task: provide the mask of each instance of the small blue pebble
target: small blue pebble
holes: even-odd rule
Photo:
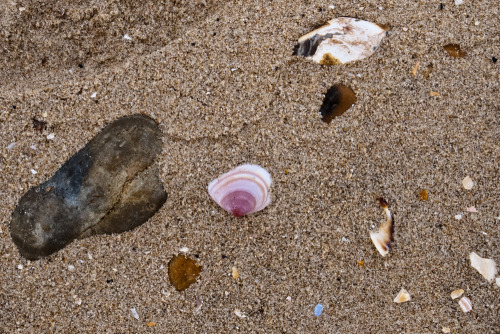
[[[319,317],[322,313],[323,309],[323,306],[321,304],[317,304],[314,309],[314,314]]]

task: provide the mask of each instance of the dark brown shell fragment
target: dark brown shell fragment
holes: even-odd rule
[[[323,122],[329,123],[336,117],[340,116],[352,106],[356,101],[356,95],[352,89],[343,85],[339,84],[331,87],[326,93],[320,111],[322,118]]]

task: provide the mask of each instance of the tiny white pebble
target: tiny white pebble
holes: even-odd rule
[[[242,310],[236,309],[234,310],[234,314],[240,318],[246,318],[247,316],[242,312],[240,311]]]
[[[189,252],[189,248],[187,247],[183,247],[178,251],[185,253]]]
[[[126,33],[123,37],[123,39],[128,40],[132,40],[132,38],[127,34]]]
[[[285,299],[290,302],[292,299],[292,298],[293,297],[289,296]]]
[[[95,91],[91,96],[91,98],[96,98],[97,94]]]
[[[408,32],[408,28],[407,27],[403,27],[402,30],[406,32],[407,30]]]
[[[381,7],[378,7],[379,10],[383,10],[385,8]]]
[[[33,169],[30,169],[30,170],[33,175],[37,174],[37,171]]]
[[[333,5],[329,5],[330,10],[331,9],[334,9],[336,7]]]
[[[71,69],[69,69],[69,73],[72,74],[73,74],[73,70]]]
[[[14,147],[15,143],[16,142],[11,142],[13,143],[10,143],[7,147],[8,150],[12,149]]]
[[[111,269],[115,272],[119,271],[117,270],[119,269],[113,268]]]
[[[462,4],[465,2],[462,0],[455,0],[455,5],[457,5],[457,6]]]
[[[359,7],[359,10],[364,10],[364,7]]]
[[[136,310],[135,308],[131,308],[131,312],[134,318],[138,320],[139,319],[139,315]]]
[[[76,268],[72,265],[69,265],[68,268],[69,271],[74,271],[75,269]]]
[[[48,137],[45,137],[49,140],[51,140],[55,138],[55,135],[52,133],[46,136]]]
[[[22,264],[20,264],[16,267],[20,270],[22,270],[24,268]]]
[[[31,145],[30,148],[34,150],[37,150],[37,147],[35,145]]]
[[[90,260],[94,259],[93,258],[91,253],[88,253],[88,259]]]
[[[346,242],[349,240],[347,238],[343,237],[342,238],[342,242]]]
[[[43,116],[44,118],[48,116],[48,113],[47,112],[43,112],[42,114],[42,118]]]
[[[75,301],[76,306],[77,305],[81,305],[82,304],[82,300],[79,298],[78,297]]]
[[[457,214],[456,216],[455,214],[455,219],[459,220],[462,219],[462,215],[461,214]]]
[[[237,70],[239,68],[232,68],[231,71],[233,72]]]
[[[480,23],[477,19],[474,24],[475,24],[477,27]]]

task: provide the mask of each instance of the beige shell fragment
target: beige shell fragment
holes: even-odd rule
[[[233,266],[232,269],[232,276],[234,279],[238,279],[240,276],[239,272],[237,268]]]
[[[450,333],[451,331],[452,330],[448,327],[443,327],[442,330],[443,333]]]
[[[403,303],[411,300],[411,297],[407,290],[406,290],[403,288],[398,294],[395,298],[394,301],[396,303]]]
[[[500,277],[497,277],[496,280],[496,285],[499,286],[500,286]]]
[[[382,256],[386,256],[389,252],[390,246],[393,239],[393,218],[388,208],[387,202],[381,198],[379,200],[382,208],[386,214],[386,219],[381,225],[377,232],[370,232],[370,236],[376,248]]]
[[[388,27],[379,25],[371,22],[349,17],[339,17],[331,20],[325,25],[299,38],[293,54],[307,58],[323,65],[335,65],[363,59],[372,55],[377,48],[389,29]]]
[[[495,279],[495,276],[497,272],[496,264],[495,260],[483,258],[478,255],[474,252],[471,252],[469,256],[470,258],[471,266],[475,269],[486,279],[491,282]]]
[[[459,305],[464,313],[466,313],[472,310],[472,303],[469,298],[466,297],[462,297],[459,302]]]
[[[468,190],[472,189],[474,185],[474,183],[470,177],[468,176],[467,176],[462,180],[462,184],[465,189]]]
[[[462,289],[459,289],[452,291],[451,294],[450,293],[452,299],[455,299],[461,296],[464,292],[464,290]]]

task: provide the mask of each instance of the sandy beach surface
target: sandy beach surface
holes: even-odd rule
[[[7,1],[0,2],[0,333],[440,333],[449,328],[451,333],[500,333],[500,287],[482,277],[469,263],[470,251],[500,263],[500,61],[500,4],[496,1],[384,1],[253,1],[177,0]],[[133,231],[78,240],[47,258],[31,262],[21,257],[8,231],[12,211],[24,192],[46,180],[105,126],[120,117],[139,113],[154,117],[164,134],[162,152],[157,159],[168,200],[153,218]],[[376,52],[369,58],[345,65],[325,66],[291,55],[299,37],[337,16],[355,17],[392,27]],[[260,164],[273,176],[272,203],[262,211],[239,219],[225,212],[208,196],[207,184],[221,174],[243,163]],[[336,84],[344,84],[355,91],[358,101],[344,114],[326,125],[318,113],[327,89]],[[181,293],[168,282],[168,261],[182,249],[203,268],[197,282]],[[389,255],[381,257],[369,237],[385,218],[376,198],[384,197],[395,219],[394,240]],[[461,288],[474,307],[465,314],[449,293]],[[448,43],[459,44],[467,56],[454,59],[442,47]],[[392,301],[403,287],[412,299],[400,305]],[[475,185],[466,191],[461,181],[468,175]],[[46,122],[46,127],[33,127],[33,119]],[[323,305],[322,315],[315,315],[315,305]],[[239,278],[232,278],[232,267],[237,267]]]

